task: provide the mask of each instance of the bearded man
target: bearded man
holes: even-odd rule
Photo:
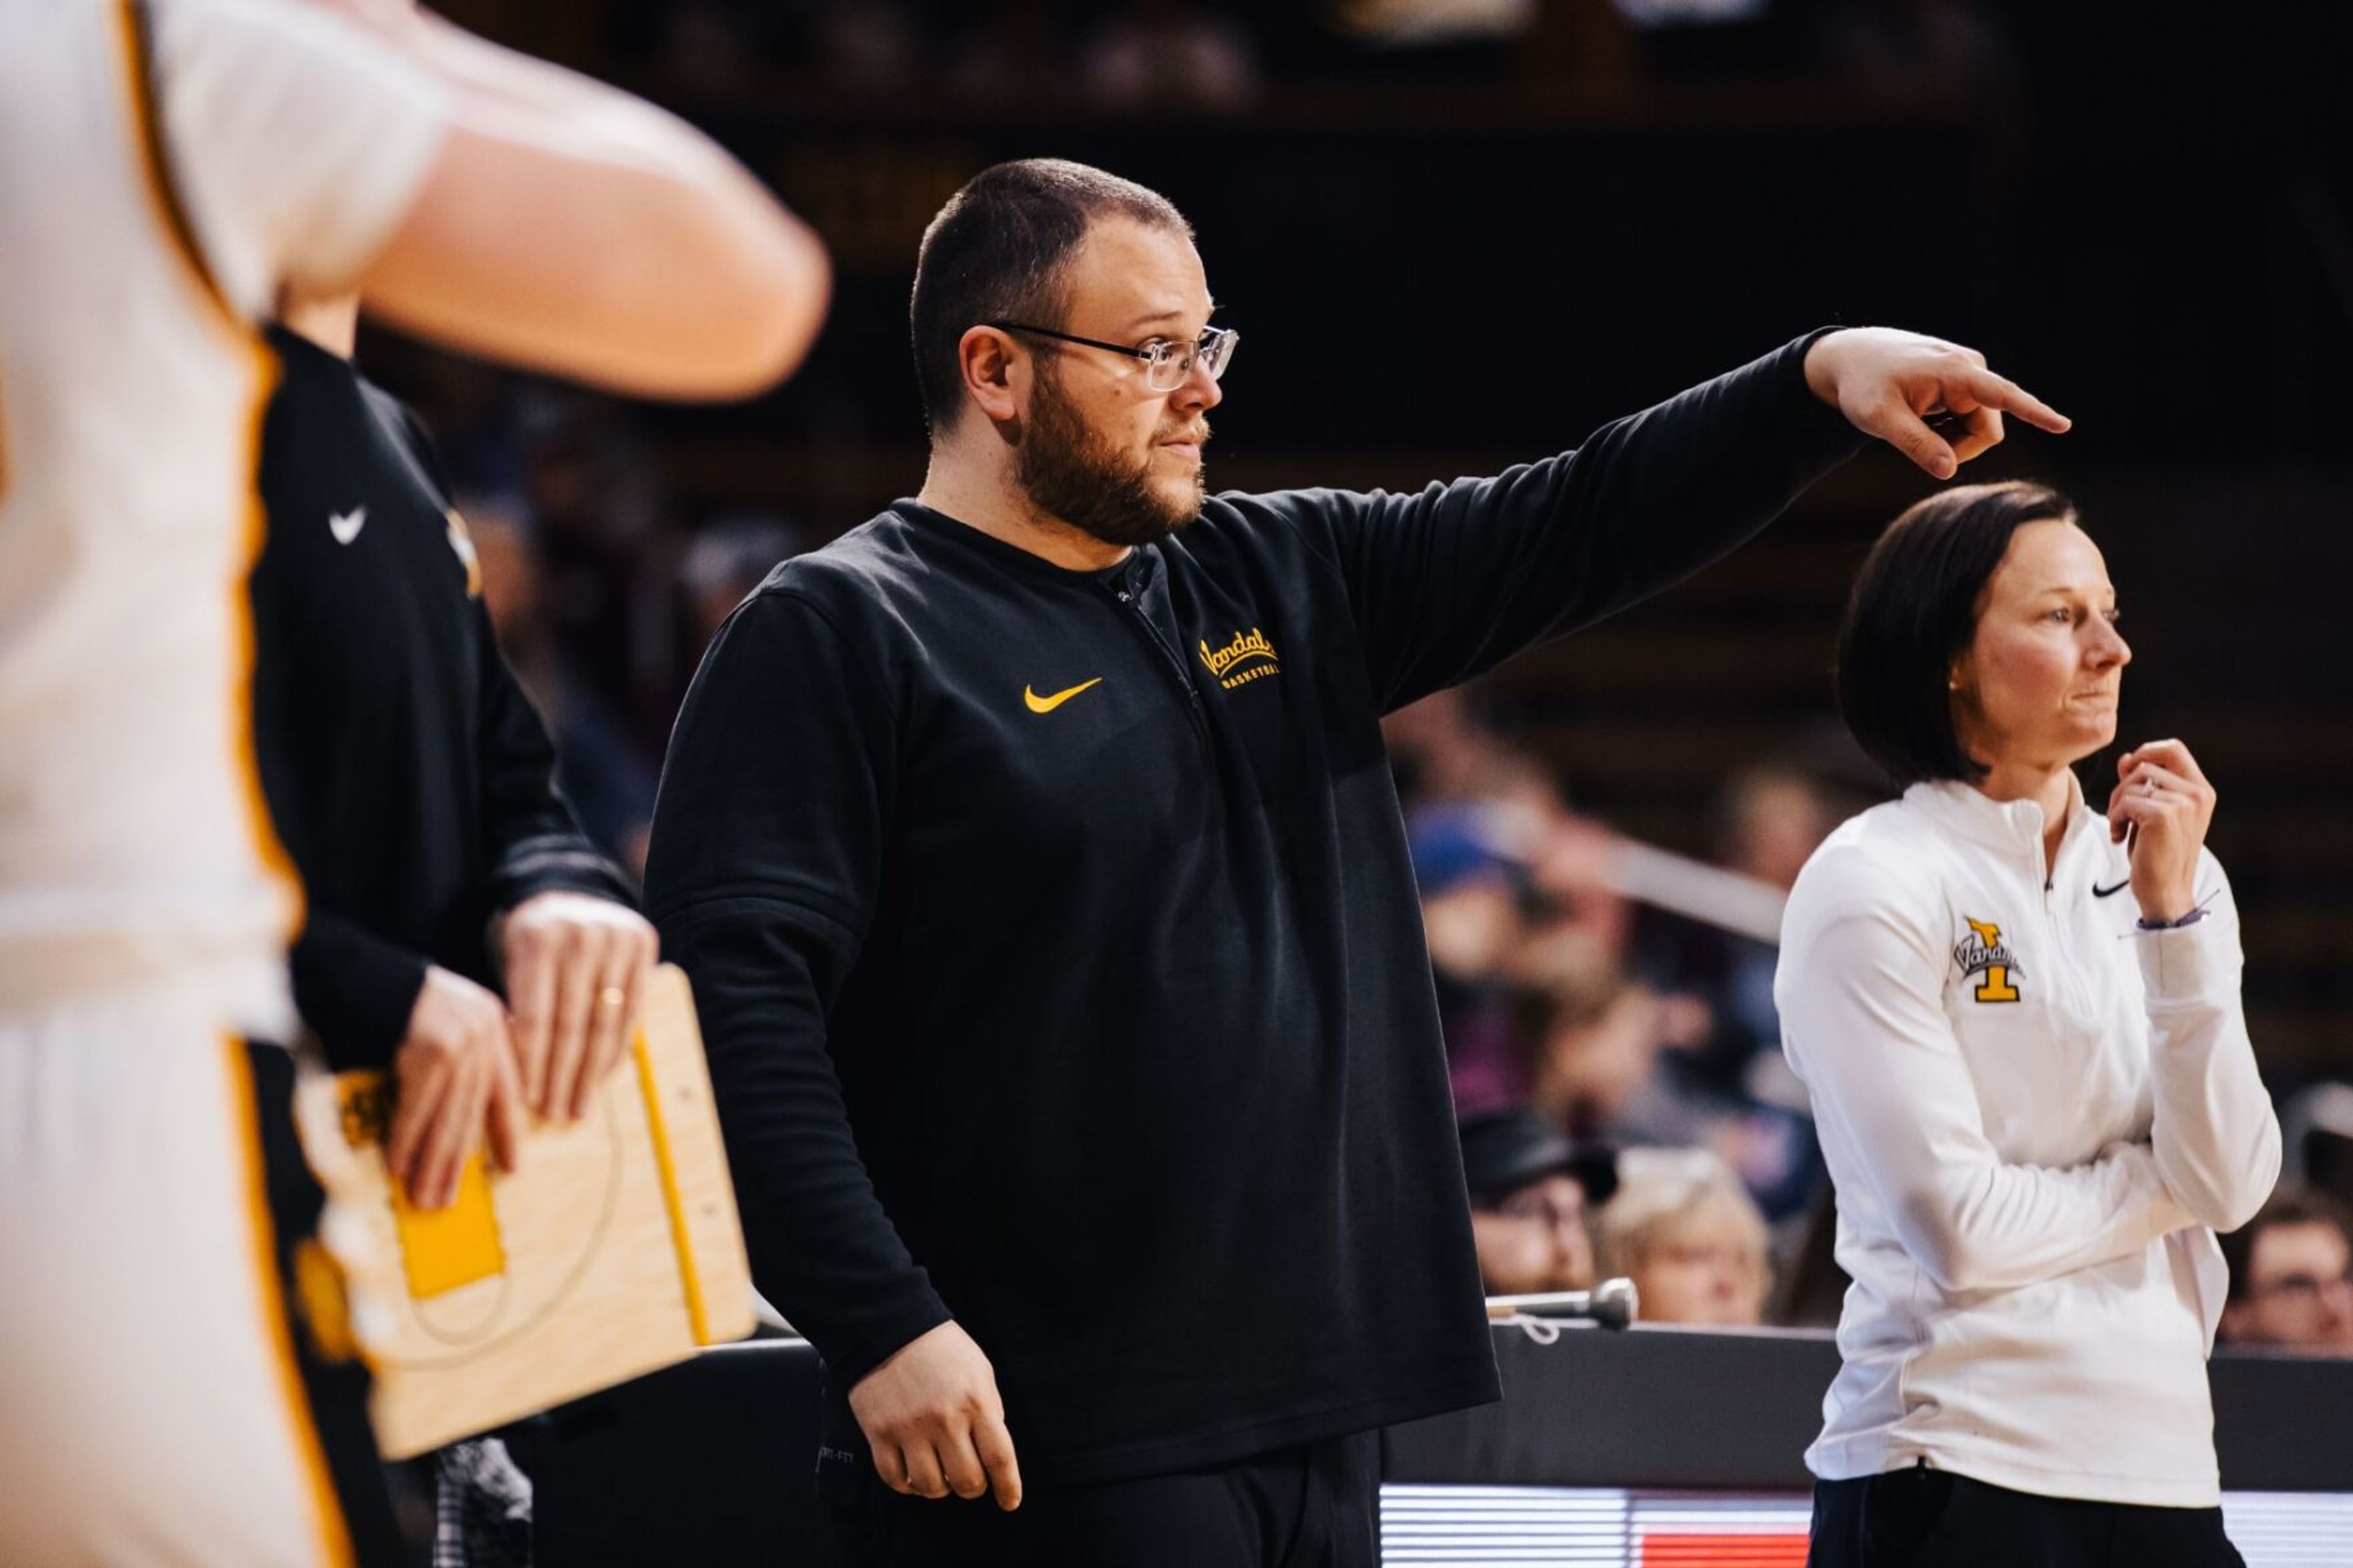
[[[1076,163],[1030,160],[985,170],[926,231],[911,302],[913,345],[933,442],[923,493],[770,575],[715,638],[677,723],[652,833],[647,908],[695,987],[756,1280],[826,1358],[829,1408],[818,1473],[849,1560],[859,1564],[1372,1564],[1380,1426],[1498,1396],[1427,954],[1379,716],[1662,589],[1736,545],[1875,433],[1942,478],[1999,439],[2004,409],[2056,430],[2066,422],[1952,345],[1894,331],[1822,331],[1598,433],[1576,452],[1405,496],[1316,490],[1205,498],[1201,452],[1233,352],[1183,217],[1155,193]],[[1411,336],[1398,335],[1391,374],[1413,374]],[[1922,420],[1957,416],[1955,447]]]

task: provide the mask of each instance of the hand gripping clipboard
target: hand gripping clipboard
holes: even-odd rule
[[[403,1459],[692,1356],[702,1347],[746,1336],[754,1325],[750,1276],[691,993],[680,969],[663,964],[652,973],[631,1049],[603,1083],[581,1122],[536,1124],[526,1133],[517,1173],[496,1173],[480,1147],[467,1161],[455,1202],[441,1211],[413,1210],[388,1180],[381,1151],[392,1102],[386,1073],[309,1074],[297,1092],[297,1114],[309,1160],[329,1196],[321,1238],[343,1270],[352,1338],[375,1373],[371,1414],[384,1456]]]

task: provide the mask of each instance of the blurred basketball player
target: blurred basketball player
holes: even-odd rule
[[[0,1552],[15,1562],[187,1560],[252,1564],[377,1560],[394,1552],[356,1387],[332,1384],[332,1313],[291,1313],[289,1300],[332,1298],[332,1268],[305,1240],[319,1203],[292,1146],[284,1052],[290,1027],[283,950],[301,905],[255,789],[242,694],[248,645],[242,578],[255,545],[254,442],[273,369],[252,324],[285,284],[329,294],[359,284],[392,320],[457,346],[649,395],[733,396],[760,389],[796,363],[823,311],[824,258],[811,237],[707,141],[626,98],[578,83],[565,103],[529,105],[482,89],[511,61],[484,48],[461,69],[285,0],[0,0]]]

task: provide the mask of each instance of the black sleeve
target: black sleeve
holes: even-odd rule
[[[493,912],[508,910],[538,892],[562,888],[634,905],[632,891],[621,871],[587,837],[554,784],[555,752],[543,723],[499,650],[487,610],[478,598],[473,606],[472,633],[479,646],[480,698],[479,746],[484,823],[489,861],[489,902]]]
[[[1811,482],[1858,451],[1864,438],[1805,385],[1803,356],[1824,328],[1759,360],[1600,429],[1577,449],[1492,477],[1432,485],[1415,495],[1301,490],[1258,499],[1299,523],[1342,574],[1384,711],[1473,677],[1516,653],[1610,615],[1678,582],[1753,537]]]
[[[487,607],[476,593],[468,623],[478,659],[478,752],[488,868],[487,905],[493,913],[505,911],[542,890],[566,889],[634,905],[633,890],[622,872],[589,840],[554,784],[555,753],[543,722],[522,690],[499,648]],[[438,446],[412,409],[369,384],[371,400],[392,422],[444,508],[454,510],[450,481]]]
[[[755,1283],[819,1350],[844,1388],[950,1314],[881,1208],[856,1145],[829,1044],[828,1019],[868,930],[877,899],[897,750],[892,707],[883,685],[815,605],[790,591],[768,590],[742,605],[715,639],[680,711],[658,796],[649,858],[648,903],[667,954],[685,970],[693,986]]]
[[[290,971],[296,1005],[302,1019],[319,1037],[329,1066],[335,1070],[389,1067],[404,1037],[430,960],[377,937],[353,921],[313,907],[290,952]]]

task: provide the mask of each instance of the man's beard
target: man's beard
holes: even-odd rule
[[[1064,395],[1051,374],[1040,375],[1016,452],[1016,479],[1038,509],[1112,546],[1138,546],[1160,542],[1198,518],[1205,493],[1202,471],[1198,466],[1187,491],[1173,503],[1153,481],[1150,454],[1131,462],[1101,440]]]

